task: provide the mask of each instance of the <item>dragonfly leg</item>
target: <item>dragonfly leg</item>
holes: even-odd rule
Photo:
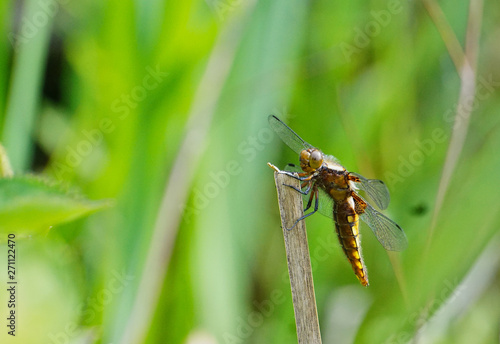
[[[282,184],[285,186],[287,186],[293,189],[302,194],[306,195],[310,193],[312,183],[310,181],[306,181],[302,184],[301,188],[304,188],[307,182],[308,186],[306,190],[302,190],[294,186],[286,184]]]
[[[308,202],[305,209],[304,208],[304,212],[308,210],[311,206],[313,198],[315,194],[313,191],[310,195]]]
[[[298,223],[299,222],[310,216],[318,211],[319,207],[319,199],[318,190],[316,186],[315,186],[311,195],[310,201],[308,202],[308,206],[312,199],[313,195],[316,199],[315,200],[315,206],[313,211],[309,213],[302,216],[294,222],[293,226],[289,228],[285,228],[288,230],[292,230]]]
[[[314,176],[314,174],[305,173],[294,173],[287,171],[280,171],[280,173],[285,174],[291,177],[300,181],[307,181],[311,180]]]
[[[276,172],[287,175],[295,179],[302,181],[308,181],[312,179],[315,175],[316,174],[312,174],[305,172],[294,172],[290,171],[280,170],[272,164],[268,163],[268,165],[276,171]],[[289,163],[291,164],[287,164],[287,166],[296,167],[296,165]]]
[[[299,192],[302,194],[306,195],[310,192],[312,184],[312,182],[310,181],[305,181],[301,186],[301,188],[305,188],[307,184],[307,189],[303,191],[301,190],[300,190],[294,186],[283,184],[284,185],[290,187]],[[307,205],[304,210],[304,212],[308,210],[311,206],[313,197],[314,197],[314,193],[313,191],[310,195]]]

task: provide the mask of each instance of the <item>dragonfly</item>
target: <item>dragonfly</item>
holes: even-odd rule
[[[306,205],[304,213],[311,208],[314,201],[314,209],[296,220],[288,230],[292,230],[300,221],[318,212],[334,220],[336,232],[343,251],[352,267],[357,278],[363,286],[368,286],[369,282],[366,267],[362,256],[359,229],[359,218],[367,224],[383,247],[390,251],[403,251],[407,246],[407,238],[401,227],[376,209],[358,193],[362,190],[375,206],[382,210],[388,207],[390,200],[389,190],[382,180],[374,179],[368,179],[359,174],[347,171],[334,156],[325,154],[320,150],[306,142],[288,126],[274,115],[269,115],[268,120],[271,128],[289,148],[299,155],[300,167],[290,163],[283,172],[270,163],[277,172],[286,174],[300,181],[300,188],[287,185],[303,195]]]

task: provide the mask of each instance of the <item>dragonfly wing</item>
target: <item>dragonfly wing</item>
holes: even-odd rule
[[[319,203],[319,207],[318,211],[323,215],[332,219],[333,219],[333,209],[334,203],[333,205],[333,200],[323,189],[319,188],[318,189]]]
[[[386,250],[393,251],[403,251],[407,246],[407,238],[400,226],[381,213],[376,210],[367,202],[365,212],[359,216],[372,230],[379,241]]]
[[[268,119],[270,126],[273,130],[280,138],[285,144],[298,154],[304,149],[313,148],[312,146],[303,140],[289,127],[274,115],[269,115]]]
[[[360,182],[356,182],[356,187],[361,190],[365,191],[367,196],[376,204],[378,208],[382,209],[382,210],[387,208],[390,201],[390,195],[387,187],[383,181],[376,179],[368,179],[356,173],[349,173],[358,178]]]
[[[301,167],[290,163],[286,165],[284,170],[288,172],[293,172],[300,173],[305,172],[300,168]]]

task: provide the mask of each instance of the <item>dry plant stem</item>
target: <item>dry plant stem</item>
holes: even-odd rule
[[[479,44],[480,32],[482,17],[483,4],[482,0],[471,1],[469,5],[469,15],[466,36],[466,46],[465,53],[460,49],[448,50],[451,57],[458,55],[461,64],[456,68],[461,80],[460,91],[453,129],[442,173],[430,227],[427,239],[425,252],[429,251],[440,210],[453,173],[457,164],[464,145],[468,130],[471,112],[471,101],[476,97],[476,68]],[[449,33],[445,35],[442,34],[443,41],[448,45],[447,42],[457,40],[453,33],[451,30],[441,30]],[[436,26],[449,27],[445,24],[445,18],[437,21],[433,18]],[[435,2],[433,7],[440,10],[436,12],[442,13],[439,7]]]
[[[451,58],[457,70],[460,71],[461,68],[464,61],[464,55],[463,50],[458,39],[454,33],[450,25],[446,19],[446,17],[438,3],[434,0],[422,0],[425,7],[441,36]]]
[[[321,343],[320,331],[316,305],[312,273],[305,224],[304,220],[300,221],[292,230],[285,229],[291,227],[297,219],[303,215],[302,202],[301,194],[284,184],[291,185],[299,188],[299,181],[291,177],[275,171],[275,180],[277,191],[287,259],[297,332],[298,344],[314,344]]]
[[[422,267],[426,267],[430,249],[439,214],[445,198],[446,193],[464,145],[468,130],[471,112],[471,107],[468,103],[476,97],[476,69],[479,47],[480,31],[482,20],[483,0],[470,1],[469,6],[469,15],[466,35],[465,50],[465,54],[458,43],[457,47],[458,40],[447,23],[439,6],[434,0],[423,0],[430,15],[441,34],[442,38],[448,49],[449,54],[454,61],[461,80],[460,92],[454,124],[451,137],[442,172],[432,217],[425,246],[423,257]],[[425,324],[425,320],[422,316],[418,321],[417,329],[419,329]],[[413,339],[413,343],[417,344],[421,338],[417,334]]]

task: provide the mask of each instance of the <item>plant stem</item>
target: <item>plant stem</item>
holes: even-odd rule
[[[291,177],[275,171],[275,180],[277,191],[287,259],[288,268],[296,323],[298,344],[316,344],[321,343],[320,331],[316,305],[312,273],[307,237],[306,229],[304,220],[300,221],[292,230],[288,230],[303,213],[302,196],[296,191],[284,184],[291,185],[299,188],[299,181]]]
[[[29,169],[33,153],[33,135],[36,117],[38,109],[45,65],[53,22],[55,15],[49,16],[46,24],[37,28],[32,37],[26,37],[21,33],[10,38],[15,50],[9,94],[7,102],[5,123],[2,134],[2,141],[9,156],[13,170],[17,172],[24,172]],[[24,6],[22,15],[23,21],[27,18],[33,18],[39,14],[45,14],[42,4],[35,0],[24,1]]]

